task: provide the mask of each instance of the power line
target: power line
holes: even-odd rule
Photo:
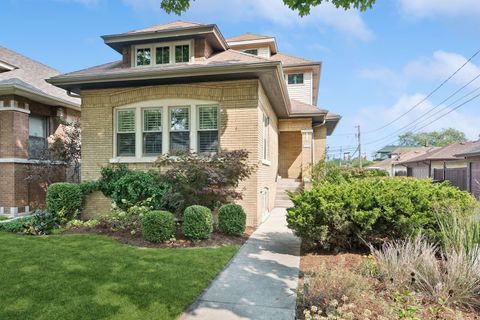
[[[369,131],[363,132],[366,133],[372,133],[381,130],[397,121],[402,118],[408,114],[416,108],[423,103],[436,92],[442,87],[462,69],[476,56],[480,53],[480,50],[478,50],[461,66],[452,74],[439,85],[425,97],[420,101],[414,105],[409,109],[405,112],[391,121],[380,127]]]

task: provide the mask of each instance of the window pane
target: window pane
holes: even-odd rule
[[[144,145],[143,146],[144,154],[149,155],[157,155],[162,153],[162,133],[160,132],[147,132],[143,134],[143,141]]]
[[[189,129],[189,107],[176,107],[170,109],[170,120],[171,128],[170,126],[171,131],[188,131]]]
[[[46,129],[45,131],[46,119],[42,117],[29,116],[29,136],[38,137],[46,137]]]
[[[134,132],[135,130],[135,110],[119,110],[117,113],[117,132]]]
[[[246,49],[248,50],[244,50],[243,52],[248,53],[254,55],[258,55],[258,49]]]
[[[304,82],[304,74],[289,74],[288,77],[288,84],[303,84]]]
[[[190,146],[190,133],[188,132],[171,132],[170,135],[170,151],[188,151]]]
[[[217,106],[202,106],[200,107],[199,108],[199,128],[200,130],[207,129],[217,129],[218,127],[218,110]]]
[[[46,138],[35,136],[30,136],[29,139],[29,158],[32,159],[37,159],[44,158],[46,155],[47,146],[48,146]]]
[[[218,152],[218,131],[216,130],[214,131],[199,131],[198,134],[198,152],[201,153],[214,153]]]
[[[117,155],[120,156],[135,156],[135,133],[118,133],[117,136]]]
[[[136,54],[137,61],[137,65],[150,65],[151,59],[151,52],[150,48],[144,48],[142,49],[137,49]]]
[[[169,47],[158,47],[160,48],[156,48],[156,63],[159,64],[166,64],[170,63],[170,52]]]
[[[162,114],[160,109],[145,109],[147,110],[143,110],[144,116],[144,127],[143,131],[146,132],[157,131],[161,131],[162,129]]]
[[[179,46],[175,46],[175,61],[176,63],[189,62],[189,45],[177,45]]]

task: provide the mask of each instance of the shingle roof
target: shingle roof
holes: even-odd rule
[[[74,98],[67,95],[66,91],[50,84],[44,80],[60,74],[60,72],[54,69],[6,48],[0,46],[0,61],[7,63],[15,67],[13,70],[0,73],[0,84],[3,86],[15,86],[24,88],[29,91],[34,91],[39,94],[46,95],[58,100],[68,102],[68,104],[80,105],[80,99]]]
[[[315,61],[295,56],[287,54],[282,53],[278,53],[276,54],[271,56],[270,59],[276,61],[280,61],[285,66],[302,64],[317,63]]]
[[[326,110],[313,105],[302,102],[294,99],[290,99],[292,111],[293,113],[308,114],[315,114],[322,113],[327,114],[328,111]]]
[[[258,40],[274,38],[271,36],[265,35],[261,35],[249,33],[245,33],[243,34],[226,39],[227,42],[238,42],[245,41]]]
[[[469,156],[476,155],[480,154],[480,145],[475,145],[475,146],[466,150],[460,152],[455,155],[458,157]]]
[[[122,61],[117,61],[65,74],[62,76],[81,76],[115,74],[131,74],[167,70],[179,70],[191,68],[195,66],[207,66],[230,65],[234,65],[254,63],[260,63],[271,62],[270,60],[257,56],[230,49],[216,54],[204,60],[196,59],[195,62],[186,64],[173,64],[157,65],[147,68],[122,68]]]
[[[445,147],[439,148],[434,149],[427,153],[417,157],[410,159],[408,161],[404,161],[401,163],[408,163],[425,161],[444,160],[446,161],[451,160],[459,160],[455,155],[460,154],[473,148],[480,146],[480,141],[475,141],[473,142],[462,142],[454,143]]]
[[[395,158],[388,158],[376,163],[372,164],[371,167],[378,167],[382,166],[399,164],[405,162],[409,160],[423,155],[431,151],[438,149],[433,147],[398,147],[392,152],[399,156]]]
[[[146,32],[151,32],[167,30],[194,27],[205,25],[198,23],[179,20],[178,20],[169,23],[158,25],[150,26],[145,28],[133,30],[128,32],[125,33],[127,34],[132,34]]]

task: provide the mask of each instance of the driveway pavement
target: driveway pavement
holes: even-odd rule
[[[222,271],[201,296],[197,300],[180,318],[184,320],[213,319],[229,320],[234,319],[261,319],[290,320],[294,319],[295,313],[300,256],[300,240],[286,227],[286,208],[275,208],[270,216],[254,233],[238,252],[227,267]]]

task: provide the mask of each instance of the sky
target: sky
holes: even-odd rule
[[[73,71],[120,59],[119,54],[104,44],[100,35],[119,33],[179,19],[203,23],[216,23],[226,38],[247,32],[276,36],[279,51],[322,62],[318,106],[343,116],[332,136],[327,139],[329,155],[340,156],[340,150],[353,152],[357,147],[356,126],[360,126],[362,149],[369,157],[383,145],[395,143],[398,134],[409,130],[428,131],[451,127],[463,131],[469,139],[476,140],[480,133],[480,97],[454,110],[459,105],[480,93],[480,78],[470,83],[480,72],[480,53],[467,63],[461,70],[434,92],[430,94],[480,49],[480,0],[378,0],[374,7],[364,12],[339,9],[328,3],[315,7],[307,17],[302,18],[285,6],[281,0],[195,0],[187,12],[179,17],[174,14],[168,15],[160,9],[160,0],[2,0],[0,26],[0,45],[28,56],[63,72]]]

